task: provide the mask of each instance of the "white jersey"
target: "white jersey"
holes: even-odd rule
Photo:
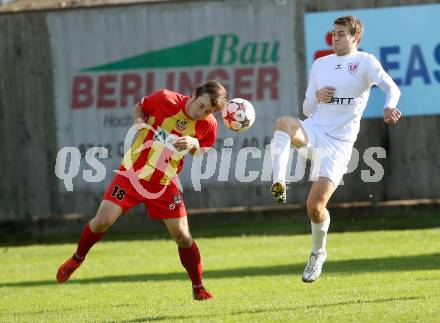
[[[365,52],[355,51],[347,55],[339,56],[334,54],[322,57],[318,59],[313,63],[306,95],[306,100],[316,100],[316,106],[311,113],[310,118],[313,123],[324,133],[333,138],[345,141],[353,142],[356,140],[360,125],[360,120],[367,103],[372,85],[378,85],[382,82],[393,82],[390,77],[383,69],[379,61],[372,55]],[[336,89],[333,97],[331,101],[326,103],[317,101],[316,95],[316,91],[326,86],[330,86]]]

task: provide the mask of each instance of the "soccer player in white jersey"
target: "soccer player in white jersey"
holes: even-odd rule
[[[307,212],[311,221],[312,241],[312,252],[302,277],[303,282],[312,282],[320,276],[323,264],[327,257],[326,246],[326,237],[330,222],[330,215],[326,205],[339,184],[350,160],[353,145],[359,132],[360,120],[368,99],[371,86],[376,85],[386,93],[384,108],[384,122],[395,125],[401,114],[396,106],[400,96],[400,91],[389,75],[384,71],[380,63],[373,55],[357,50],[363,33],[363,25],[357,17],[347,16],[335,19],[332,32],[334,54],[317,59],[313,64],[303,106],[303,112],[308,118],[303,121],[293,117],[282,117],[277,120],[272,145],[273,181],[271,193],[277,203],[284,203],[286,199],[286,172],[291,144],[296,148],[307,147],[320,152],[312,159],[311,178],[313,182],[307,200]]]

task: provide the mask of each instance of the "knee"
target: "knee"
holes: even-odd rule
[[[283,131],[288,133],[295,132],[299,127],[299,121],[295,118],[288,116],[282,116],[284,117],[279,117],[276,122],[276,130],[278,130]]]
[[[308,215],[312,222],[316,223],[320,223],[324,221],[326,218],[326,209],[324,204],[319,201],[309,200],[307,202],[307,211]]]
[[[90,227],[93,232],[103,232],[107,230],[113,223],[113,222],[110,217],[108,217],[104,215],[98,215],[90,221]]]
[[[179,232],[174,234],[173,237],[175,241],[178,246],[183,248],[187,248],[191,247],[192,243],[192,238],[189,232],[179,231]]]

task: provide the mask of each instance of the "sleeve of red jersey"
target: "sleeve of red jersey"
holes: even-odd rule
[[[161,89],[147,96],[143,97],[139,103],[145,115],[147,116],[151,115],[154,109],[159,103],[164,95],[163,91],[165,90]]]
[[[212,119],[208,120],[204,120],[204,122],[198,122],[196,123],[196,127],[197,139],[198,137],[200,147],[211,147],[214,145],[216,137],[217,131],[217,122],[216,120],[213,116]]]

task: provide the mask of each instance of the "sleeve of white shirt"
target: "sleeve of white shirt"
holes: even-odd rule
[[[316,97],[317,85],[315,72],[316,68],[316,63],[314,62],[311,69],[308,85],[304,102],[303,103],[303,114],[309,117],[312,113],[319,101]]]
[[[380,63],[373,55],[369,55],[370,64],[367,74],[368,80],[371,85],[378,85],[381,90],[386,94],[384,108],[396,108],[399,99],[401,94],[400,90],[392,79],[389,74],[387,74]]]

